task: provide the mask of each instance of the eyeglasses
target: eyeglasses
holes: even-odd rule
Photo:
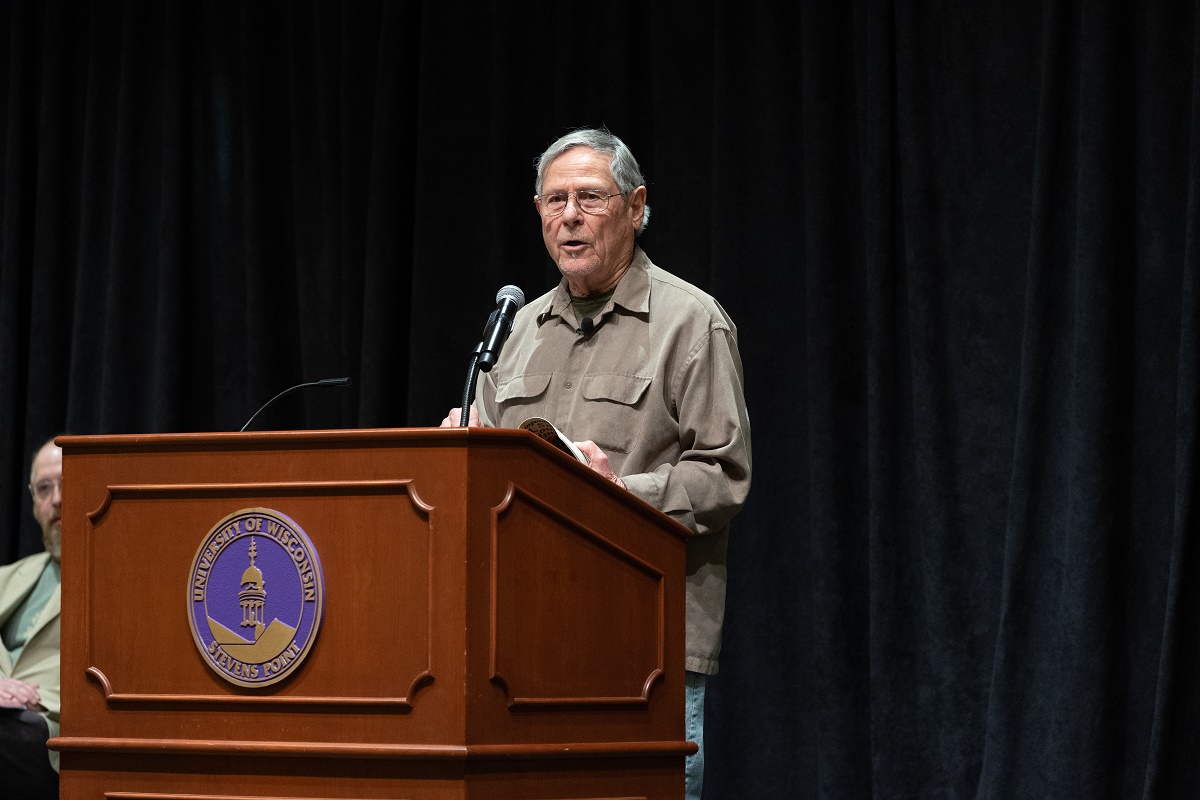
[[[582,211],[589,214],[597,214],[604,211],[608,207],[610,198],[626,194],[622,192],[611,194],[606,194],[601,190],[594,190],[585,189],[572,192],[556,192],[545,195],[536,196],[535,200],[544,217],[554,217],[562,214],[565,210],[571,197],[574,197],[577,207]]]
[[[31,483],[28,487],[33,497],[39,501],[44,501],[51,498],[56,488],[61,495],[62,483],[61,479],[52,480],[44,479],[35,483]]]

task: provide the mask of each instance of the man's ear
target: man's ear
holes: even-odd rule
[[[629,207],[631,216],[631,220],[635,232],[641,228],[646,202],[646,189],[645,185],[641,185],[634,190],[629,194]]]

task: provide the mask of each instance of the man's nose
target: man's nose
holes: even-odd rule
[[[565,219],[569,219],[573,220],[581,218],[583,213],[578,204],[578,201],[575,195],[568,195],[565,208],[562,215]]]

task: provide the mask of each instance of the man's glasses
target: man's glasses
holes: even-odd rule
[[[565,210],[570,199],[574,197],[577,207],[582,211],[589,214],[597,214],[604,211],[608,206],[611,198],[623,195],[625,193],[606,194],[601,190],[589,190],[585,189],[572,192],[556,192],[535,197],[536,202],[543,216],[548,217],[554,217],[562,214]]]
[[[44,501],[52,497],[56,488],[61,494],[62,484],[61,479],[55,480],[44,479],[30,484],[28,488],[35,499],[39,501]]]

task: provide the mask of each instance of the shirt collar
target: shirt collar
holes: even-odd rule
[[[631,313],[648,314],[650,302],[650,279],[649,272],[652,264],[640,247],[635,246],[633,258],[629,268],[619,281],[612,298],[598,316],[603,316],[618,306]],[[537,322],[539,326],[553,317],[559,317],[573,327],[575,321],[567,282],[565,276],[549,296],[544,306],[538,313]]]

